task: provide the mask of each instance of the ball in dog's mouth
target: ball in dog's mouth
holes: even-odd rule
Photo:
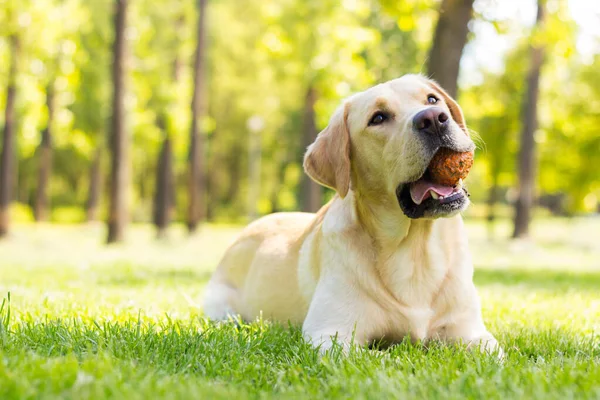
[[[473,164],[474,153],[471,151],[463,152],[459,152],[446,148],[440,148],[431,160],[427,169],[432,182],[446,186],[456,186],[459,181],[466,178]]]
[[[463,180],[468,174],[473,162],[473,152],[457,152],[443,147],[436,154],[421,178],[416,181],[404,184],[399,186],[397,192],[398,201],[404,213],[410,218],[435,217],[450,215],[460,211],[468,205],[468,194],[463,185]]]

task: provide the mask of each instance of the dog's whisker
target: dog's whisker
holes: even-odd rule
[[[471,137],[471,138],[475,144],[477,149],[479,149],[485,153],[487,153],[487,150],[486,143],[478,132],[468,127],[465,129],[467,129]]]

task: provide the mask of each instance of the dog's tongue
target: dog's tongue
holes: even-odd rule
[[[432,190],[439,195],[444,197],[450,195],[454,191],[454,187],[450,186],[446,186],[430,182],[423,179],[421,179],[411,184],[410,189],[410,194],[412,199],[415,204],[421,204],[423,200],[430,196],[429,190]]]

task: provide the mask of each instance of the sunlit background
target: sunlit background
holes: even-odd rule
[[[310,209],[302,198],[304,179],[300,161],[306,145],[314,138],[314,132],[324,128],[332,111],[346,95],[408,72],[428,74],[427,63],[441,2],[433,0],[386,1],[366,0],[324,1],[267,0],[258,2],[222,0],[207,2],[205,65],[200,93],[203,99],[199,128],[205,158],[202,220],[239,223],[275,211]],[[598,129],[600,104],[600,3],[583,0],[547,0],[544,27],[535,30],[536,0],[476,0],[468,26],[469,32],[460,65],[458,99],[464,110],[469,127],[481,136],[475,167],[468,181],[474,205],[466,215],[512,217],[512,204],[518,196],[518,155],[530,63],[529,50],[531,44],[543,46],[546,52],[540,76],[535,180],[536,213],[570,216],[598,212],[600,179],[595,167],[600,161]],[[37,219],[61,223],[106,220],[109,200],[113,41],[113,1],[49,0],[1,0],[0,109],[5,109],[11,61],[16,56],[15,144],[10,219],[17,224]],[[167,137],[172,147],[169,221],[185,222],[188,208],[189,154],[194,62],[197,34],[197,6],[192,0],[130,1],[126,29],[124,132],[131,147],[125,163],[132,168],[126,196],[131,222],[152,222],[158,187],[159,157]],[[50,163],[42,163],[42,133],[49,123],[48,93],[52,96]],[[47,184],[40,195],[40,169],[48,168]],[[10,35],[18,36],[20,50],[12,55]],[[321,203],[332,194],[324,190]]]
[[[600,1],[589,0],[0,0],[0,399],[43,398],[433,398],[599,398],[600,370],[600,239]],[[274,211],[316,210],[335,194],[311,182],[302,171],[302,155],[345,96],[407,73],[422,73],[439,81],[460,103],[477,146],[474,167],[466,181],[473,203],[464,214],[475,268],[474,282],[480,294],[484,321],[507,353],[504,362],[442,346],[404,343],[385,352],[373,351],[319,358],[298,331],[259,321],[241,325],[211,324],[203,319],[202,300],[206,284],[224,252],[247,222]]]

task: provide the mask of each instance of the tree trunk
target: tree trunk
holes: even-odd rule
[[[224,201],[221,186],[225,184],[224,182],[218,174],[210,174],[210,171],[220,171],[226,168],[224,165],[226,159],[224,155],[220,154],[213,154],[211,159],[207,158],[206,177],[205,183],[206,183],[205,189],[206,195],[205,220],[209,221],[213,219],[218,208]],[[206,146],[210,148],[210,143],[216,140],[218,140],[216,136],[217,132],[213,132]]]
[[[180,51],[176,51],[175,56],[173,63],[173,68],[172,73],[174,82],[179,82],[183,76],[185,65],[184,59],[181,56]],[[182,13],[177,19],[175,25],[175,29],[177,41],[172,45],[177,46],[184,40],[185,36],[185,19]]]
[[[157,237],[160,239],[165,237],[171,220],[174,203],[174,183],[173,160],[171,140],[164,123],[160,123],[161,128],[165,133],[165,137],[163,141],[156,169],[156,179],[154,203],[153,221],[157,229]]]
[[[49,203],[47,190],[52,170],[52,127],[54,119],[54,103],[55,95],[53,82],[48,85],[47,92],[47,100],[46,98],[48,116],[46,128],[42,132],[41,142],[38,148],[39,163],[38,170],[38,183],[35,200],[34,209],[34,219],[38,222],[47,220]]]
[[[274,158],[275,167],[277,172],[276,175],[276,181],[273,190],[271,194],[271,213],[279,212],[281,211],[280,200],[280,191],[283,187],[283,185],[285,178],[286,167],[288,163],[289,156],[286,148],[279,151]]]
[[[436,28],[433,43],[429,53],[427,68],[428,76],[436,80],[452,97],[457,97],[457,82],[459,71],[460,61],[464,47],[467,41],[468,25],[472,15],[472,8],[474,0],[442,0],[439,13],[439,17]]]
[[[86,218],[88,222],[97,221],[99,217],[98,214],[100,199],[102,191],[102,147],[98,146],[96,150],[90,170],[89,192],[86,207]]]
[[[195,231],[199,222],[204,218],[205,210],[205,176],[204,165],[205,161],[204,146],[204,132],[201,132],[201,122],[206,110],[206,102],[204,96],[204,83],[205,85],[204,73],[206,61],[205,57],[206,21],[206,0],[198,0],[198,9],[199,15],[198,19],[194,71],[194,88],[191,109],[192,107],[192,120],[190,134],[189,167],[189,180],[188,184],[189,192],[189,204],[187,225],[190,233]]]
[[[240,149],[238,145],[234,145],[229,151],[227,165],[228,173],[230,178],[229,181],[229,185],[225,197],[225,202],[229,204],[234,203],[238,195],[240,187],[241,175],[241,160],[242,158]]]
[[[153,222],[157,230],[157,236],[158,240],[166,238],[168,228],[171,222],[175,206],[176,186],[173,164],[173,155],[171,135],[167,124],[168,116],[166,109],[158,110],[157,111],[157,125],[164,135],[156,166],[155,175],[155,188],[153,204]],[[180,54],[179,48],[179,40],[183,39],[185,24],[183,13],[177,17],[175,24],[176,38],[178,39],[172,44],[175,51],[172,67],[172,81],[177,85],[180,81],[183,75],[184,63]],[[161,107],[167,107],[163,103]]]
[[[302,143],[304,151],[316,138],[318,133],[316,125],[315,114],[314,108],[317,98],[316,90],[311,86],[308,90],[306,95],[303,122],[303,138]],[[301,186],[301,210],[307,212],[317,212],[322,205],[322,187],[311,179],[304,173]]]
[[[4,236],[8,233],[9,227],[9,209],[12,198],[12,193],[14,186],[14,179],[16,175],[15,166],[15,105],[17,93],[16,82],[16,78],[20,53],[20,42],[17,35],[13,34],[9,39],[10,43],[11,59],[9,70],[5,112],[5,124],[4,126],[2,152],[0,155],[0,237]]]
[[[129,187],[130,172],[128,167],[129,157],[129,137],[125,125],[125,106],[124,102],[125,88],[126,39],[125,34],[126,29],[128,0],[115,0],[117,4],[114,23],[115,35],[113,51],[113,90],[111,136],[110,144],[111,150],[111,170],[110,203],[108,222],[108,232],[107,243],[121,242],[124,238],[124,232],[128,217],[128,206],[127,198]]]
[[[495,235],[494,236],[494,232],[496,217],[496,204],[498,200],[499,190],[498,182],[497,177],[494,177],[494,181],[491,186],[489,190],[488,197],[488,212],[487,217],[488,233],[489,239],[493,239]]]
[[[523,128],[521,136],[521,143],[519,157],[519,175],[518,196],[515,206],[514,229],[513,238],[527,237],[529,233],[529,226],[534,197],[536,168],[535,161],[535,143],[534,134],[538,127],[537,110],[541,69],[544,59],[544,46],[532,44],[530,48],[530,70],[527,79],[527,89],[523,112]],[[534,33],[538,31],[544,22],[545,12],[545,0],[538,0],[538,8]]]

